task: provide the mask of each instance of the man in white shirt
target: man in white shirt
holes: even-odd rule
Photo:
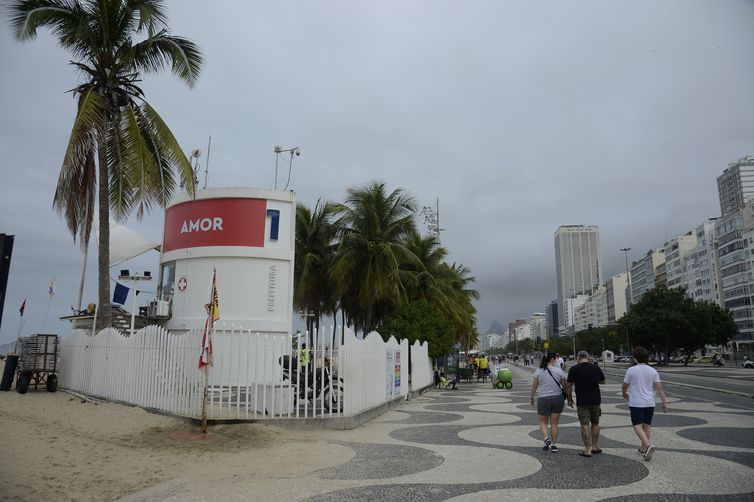
[[[633,355],[637,363],[626,371],[622,388],[623,399],[628,399],[632,424],[636,434],[641,441],[639,452],[646,461],[652,460],[656,447],[650,441],[652,419],[655,407],[654,390],[656,390],[661,399],[664,413],[668,412],[667,401],[659,375],[655,369],[647,365],[649,353],[645,347],[638,346],[634,349]]]

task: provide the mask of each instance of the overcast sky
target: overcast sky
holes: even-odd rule
[[[273,186],[274,144],[303,149],[294,161],[290,186],[301,202],[312,206],[319,197],[341,201],[347,188],[378,180],[413,193],[420,206],[433,204],[439,196],[443,246],[476,277],[479,331],[484,333],[494,319],[505,323],[541,310],[556,295],[553,233],[562,224],[598,224],[605,278],[625,269],[622,247],[631,247],[631,260],[720,212],[715,179],[729,163],[754,152],[754,2],[749,0],[515,1],[346,1],[216,2],[177,0],[167,2],[171,33],[195,40],[207,61],[197,87],[189,89],[169,73],[147,77],[142,85],[150,102],[168,123],[187,153],[201,147],[203,167],[209,135],[212,139],[208,186]],[[58,277],[45,330],[66,333],[67,325],[57,320],[75,301],[81,257],[61,218],[50,208],[76,105],[68,91],[80,80],[47,31],[24,45],[13,41],[5,17],[0,28],[0,231],[16,237],[0,338],[0,344],[16,338],[21,300],[28,297],[24,334],[42,331],[51,275]],[[162,212],[129,225],[157,242],[162,238]],[[96,300],[96,248],[92,246],[84,303]],[[159,256],[154,251],[129,266],[157,273]],[[288,173],[281,167],[281,185]]]

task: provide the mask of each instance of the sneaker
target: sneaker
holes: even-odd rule
[[[655,453],[655,449],[656,449],[654,445],[649,445],[644,455],[645,462],[646,461],[650,461]]]
[[[544,440],[544,442],[543,451],[547,451],[549,450],[551,445],[552,445],[552,442],[550,437],[546,437]]]
[[[638,453],[640,456],[644,456],[646,452],[646,450],[642,450],[641,448],[638,449]]]
[[[557,446],[553,444],[550,448],[550,451],[553,452],[558,452],[559,450]]]

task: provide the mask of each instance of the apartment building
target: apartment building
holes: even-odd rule
[[[569,326],[565,322],[566,299],[591,294],[593,290],[601,284],[602,271],[600,258],[599,231],[596,225],[562,225],[556,231],[554,235],[556,266],[556,277],[558,297],[558,317],[562,326]]]
[[[665,266],[665,256],[664,249],[655,249],[650,251],[641,259],[632,263],[630,270],[631,298],[630,299],[632,303],[637,303],[646,291],[655,287],[662,282],[654,280],[659,276],[665,276],[664,270]]]
[[[626,272],[622,272],[609,278],[605,283],[607,312],[607,325],[615,325],[620,318],[626,313],[628,308],[627,289],[627,277]]]

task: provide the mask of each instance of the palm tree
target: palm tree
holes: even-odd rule
[[[351,321],[366,334],[373,330],[382,317],[402,304],[407,298],[405,287],[401,278],[401,268],[403,264],[416,262],[416,258],[406,244],[406,239],[415,233],[414,215],[416,207],[413,197],[398,189],[388,194],[384,183],[373,182],[364,187],[348,189],[345,202],[337,206],[339,218],[337,222],[340,243],[334,269],[334,276],[339,281],[338,290],[342,305]]]
[[[88,245],[93,220],[95,197],[98,203],[99,231],[99,328],[111,325],[109,270],[109,219],[111,211],[116,219],[122,220],[135,210],[140,218],[155,205],[165,206],[176,190],[175,170],[192,196],[195,188],[190,164],[175,138],[163,120],[145,100],[143,92],[137,85],[141,73],[157,72],[169,66],[174,74],[190,86],[197,81],[203,59],[196,45],[187,39],[169,35],[162,0],[17,0],[9,2],[10,23],[16,39],[23,42],[36,38],[38,28],[49,28],[57,38],[60,46],[69,51],[75,61],[70,61],[81,73],[85,80],[71,91],[78,100],[78,108],[53,201],[53,207],[63,215],[75,241],[77,236],[83,248]]]
[[[330,277],[335,251],[335,228],[332,223],[335,205],[319,200],[313,210],[302,204],[298,204],[296,210],[294,278],[294,307],[301,309],[308,315],[309,311],[313,311],[314,317],[307,317],[307,331],[312,332],[316,320],[317,328],[321,315],[332,313],[335,309],[335,288],[331,286]]]

